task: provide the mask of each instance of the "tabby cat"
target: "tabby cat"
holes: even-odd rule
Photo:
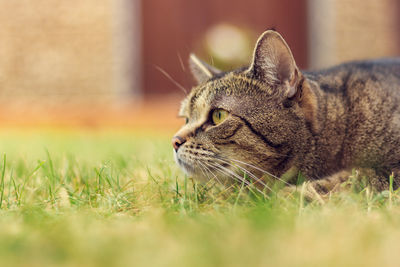
[[[352,177],[365,178],[369,186],[379,191],[389,188],[389,178],[393,173],[395,189],[400,185],[400,59],[387,59],[352,62],[319,71],[300,71],[287,44],[278,32],[270,30],[263,33],[257,41],[250,66],[228,72],[223,72],[201,61],[192,54],[189,60],[192,72],[199,85],[193,88],[189,95],[183,100],[179,115],[186,119],[186,123],[172,139],[176,162],[188,174],[201,179],[215,179],[223,183],[235,180],[246,184],[255,183],[259,188],[267,187],[271,180],[280,180],[289,185],[296,183],[299,172],[307,179],[308,189],[319,194],[327,194]]]

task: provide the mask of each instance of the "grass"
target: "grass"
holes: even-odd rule
[[[198,184],[182,174],[174,164],[168,135],[144,132],[116,131],[21,131],[3,130],[0,134],[0,147],[2,152],[0,168],[0,257],[2,266],[253,266],[398,266],[397,254],[400,248],[400,194],[391,190],[376,195],[365,189],[350,193],[333,195],[325,204],[304,201],[300,195],[291,197],[277,196],[265,197],[240,188],[228,191],[223,188]]]

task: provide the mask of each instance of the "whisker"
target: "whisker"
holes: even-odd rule
[[[276,176],[269,172],[258,167],[248,163],[235,159],[234,159],[231,158],[226,160],[231,160],[235,162],[240,163],[253,168],[262,172],[282,182],[287,185],[291,185],[291,184],[277,176]],[[221,157],[218,158],[222,159]]]
[[[225,163],[233,167],[237,167],[246,174],[250,175],[255,181],[251,183],[253,184],[251,185],[256,185],[254,184],[259,183],[266,188],[271,192],[275,192],[272,188],[265,183],[263,181],[248,170],[243,167],[238,165],[234,165],[230,163],[225,161]],[[223,161],[220,159],[219,159],[219,160]]]
[[[177,52],[177,54],[181,67],[184,72],[186,71],[182,58],[179,52]]]
[[[204,166],[207,167],[207,168],[212,175],[216,178],[221,185],[225,186],[226,189],[223,191],[221,192],[227,191],[230,187],[231,189],[232,185],[228,187],[226,187],[224,183],[221,182],[218,178],[210,169],[211,168],[215,168],[214,169],[216,168],[205,162],[202,163],[206,165]],[[227,174],[221,171],[222,170],[216,169],[221,172],[225,175]],[[208,168],[209,166],[210,168]]]
[[[245,185],[250,185],[250,182],[244,180],[242,177],[219,164],[214,162],[213,164],[209,164],[207,165],[213,168],[217,168],[222,174],[227,175],[230,177],[232,176],[238,181],[242,183],[248,183]]]
[[[205,162],[203,162],[206,166],[209,171],[221,185],[224,185],[224,183],[220,181],[218,177],[212,172],[210,168],[214,168],[215,170],[215,166],[212,165]],[[227,174],[223,172],[222,172],[225,176]]]
[[[210,179],[209,174],[208,176],[205,168],[204,171],[201,163],[200,160],[196,160],[195,163],[197,163],[197,164],[199,168],[202,172],[206,179],[207,178],[209,181]]]
[[[216,165],[216,163],[210,164],[212,163],[206,165],[210,166],[209,167],[213,168],[221,173],[226,176],[227,175],[228,177],[232,177],[233,179],[237,181],[242,183],[243,181],[244,180],[240,177],[234,176],[233,177],[231,176],[233,175],[227,172],[223,169],[222,170],[222,166],[218,164],[219,166]]]
[[[216,180],[210,178],[208,174],[207,176],[207,171],[208,170],[204,169],[204,172],[203,169],[199,164],[198,166],[203,173],[206,177],[208,181],[206,182],[206,186],[207,185],[212,182],[214,182],[214,184],[213,184],[208,188],[212,188],[218,181],[214,181]],[[198,159],[196,162],[200,164],[201,164],[201,163]],[[206,167],[206,166],[203,165],[203,167],[207,168]]]
[[[160,67],[156,65],[154,65],[157,70],[158,70],[167,78],[179,88],[186,94],[187,94],[187,90],[180,84],[176,81],[165,71]]]
[[[208,172],[207,171],[212,175],[213,175],[215,180],[222,185],[223,185],[223,184],[213,172],[204,164],[199,160],[196,162],[198,163],[204,167],[206,171],[206,174]],[[211,180],[209,176],[207,175],[207,177],[210,181]]]
[[[230,165],[230,166],[239,168],[242,171],[249,175],[255,180],[254,183],[259,183],[263,186],[272,191],[272,189],[259,178],[252,173],[250,171],[243,167],[239,165],[234,165],[227,161],[220,158],[217,159],[219,160],[226,164]]]
[[[228,173],[237,178],[238,181],[245,184],[247,186],[254,185],[243,178],[241,177],[237,174],[227,168],[226,168],[219,164],[214,162],[215,166],[222,169],[223,170],[225,170],[225,173]],[[256,187],[254,188],[260,193],[265,194],[265,193]]]

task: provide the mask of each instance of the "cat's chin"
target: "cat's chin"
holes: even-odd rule
[[[175,161],[177,164],[186,175],[190,176],[194,176],[196,173],[195,169],[189,164],[184,161],[185,160],[180,159],[175,151],[174,152],[174,157]]]
[[[189,176],[194,176],[196,174],[195,169],[181,160],[179,159],[177,159],[177,163],[178,165],[185,174]]]
[[[201,170],[197,167],[194,167],[194,166],[188,163],[183,159],[180,159],[175,151],[174,152],[174,157],[175,161],[180,168],[187,176],[192,177],[197,180],[201,182],[208,182],[210,178],[211,177],[207,177],[205,173],[205,170]]]

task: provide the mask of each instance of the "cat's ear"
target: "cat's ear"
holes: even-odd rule
[[[296,93],[298,83],[301,79],[301,74],[297,67],[291,51],[284,39],[278,32],[272,30],[268,30],[261,35],[258,40],[254,50],[253,59],[248,71],[252,75],[258,79],[272,86],[283,85],[286,89],[286,97],[293,97]]]
[[[198,83],[199,84],[204,82],[210,79],[217,74],[221,73],[221,71],[209,65],[198,58],[193,54],[190,54],[189,61],[189,63],[190,69],[194,77]]]

